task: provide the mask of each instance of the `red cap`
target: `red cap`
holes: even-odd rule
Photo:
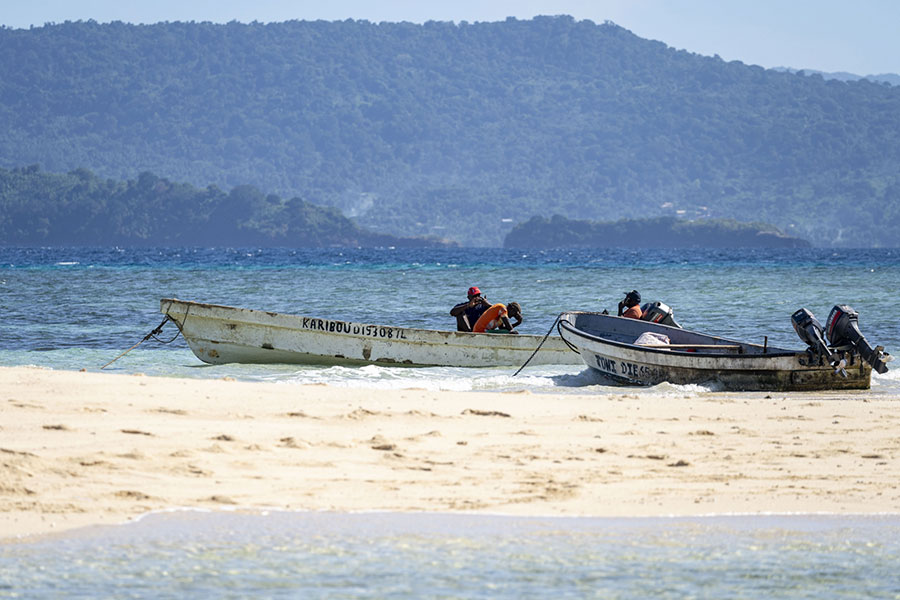
[[[468,296],[476,296],[481,294],[481,292],[478,287],[473,286],[468,289]]]

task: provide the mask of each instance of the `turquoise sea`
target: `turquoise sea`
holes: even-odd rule
[[[900,553],[900,517],[862,517],[794,516],[603,519],[530,518],[476,515],[370,513],[270,513],[260,514],[179,512],[149,515],[134,525],[95,528],[62,538],[0,547],[0,598],[437,598],[490,598],[516,600],[524,598],[804,598],[824,600],[839,598],[897,598],[900,594],[897,570]]]
[[[221,513],[178,512],[147,515],[139,523],[77,531],[62,536],[0,545],[0,597],[155,598],[207,597],[316,598],[583,598],[900,598],[900,515],[840,517],[822,515],[720,516],[684,519],[523,518],[443,514]],[[851,304],[860,314],[860,327],[871,343],[900,354],[900,321],[895,303],[900,287],[900,250],[593,250],[521,251],[502,249],[409,250],[405,249],[0,248],[0,364],[95,370],[137,342],[160,322],[159,298],[170,297],[351,321],[446,329],[455,328],[449,310],[475,284],[493,301],[519,301],[525,316],[522,332],[544,335],[561,311],[613,309],[627,290],[639,289],[645,299],[669,303],[682,326],[724,336],[800,348],[789,315],[804,306],[823,321],[834,303]],[[150,340],[112,364],[109,372],[275,382],[280,385],[323,382],[339,386],[497,391],[521,389],[552,393],[621,394],[623,390],[576,366],[530,367],[514,379],[514,369],[415,369],[234,365],[208,366],[196,359],[180,338],[166,345]],[[870,397],[895,399],[900,395],[900,361],[885,375],[874,374]],[[637,402],[645,395],[705,396],[709,387],[664,385],[630,391]],[[167,341],[176,333],[171,326],[160,337]]]

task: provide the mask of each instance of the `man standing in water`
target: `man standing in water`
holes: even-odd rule
[[[450,310],[450,315],[456,317],[457,321],[457,331],[471,332],[473,325],[477,322],[480,317],[491,305],[482,295],[478,287],[473,286],[469,288],[467,293],[468,301],[456,305]]]

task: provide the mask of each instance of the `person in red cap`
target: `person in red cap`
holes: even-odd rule
[[[468,301],[456,305],[451,309],[450,315],[457,318],[457,331],[471,332],[473,325],[477,322],[480,317],[491,305],[482,295],[478,287],[473,286],[468,289],[467,297]]]

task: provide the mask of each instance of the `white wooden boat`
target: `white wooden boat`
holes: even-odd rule
[[[761,390],[786,391],[869,388],[872,367],[854,351],[844,351],[846,377],[808,351],[798,351],[736,341],[644,321],[591,312],[566,312],[559,317],[558,330],[563,340],[577,350],[586,365],[621,383],[647,385],[669,382],[677,384],[716,383],[729,390]],[[668,343],[657,345],[640,345],[635,342],[645,331],[668,337]]]
[[[367,324],[270,312],[172,299],[161,299],[160,310],[176,323],[192,351],[201,360],[208,363],[273,363],[365,365],[483,367],[523,365],[540,344],[544,336],[476,333],[431,330]],[[580,364],[580,360],[559,337],[549,337],[529,364]]]

